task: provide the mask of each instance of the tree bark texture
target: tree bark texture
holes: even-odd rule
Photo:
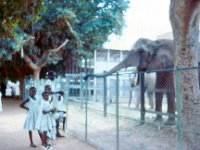
[[[179,67],[181,68],[198,66],[198,45],[199,33],[200,1],[198,0],[171,0],[170,7],[170,21],[172,26],[175,45],[175,53],[174,51],[175,59],[175,67]],[[200,141],[199,143],[200,137],[200,97],[198,77],[198,69],[192,69],[188,70],[181,71],[180,87],[181,87],[180,91],[175,91],[181,93],[182,111],[182,128],[183,133],[184,149],[189,150],[200,150]]]

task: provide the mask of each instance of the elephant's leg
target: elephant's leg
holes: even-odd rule
[[[156,75],[156,84],[155,88],[158,90],[164,89],[165,87],[165,80],[162,79],[166,79],[163,77],[165,77],[163,72],[158,72]],[[161,91],[159,91],[155,93],[155,106],[156,104],[155,109],[156,112],[160,112],[161,113],[162,111],[162,106],[163,92]],[[160,114],[157,114],[156,120],[159,119],[163,118],[162,117],[162,115]]]
[[[154,109],[154,105],[153,96],[153,92],[147,92],[149,100],[149,104],[151,109]]]
[[[132,99],[132,94],[133,90],[131,89],[130,88],[130,92],[129,95],[130,93],[129,97],[129,101],[128,106],[130,107]]]
[[[168,113],[172,114],[173,116],[175,113],[175,100],[174,93],[167,93],[167,97],[168,109]],[[169,117],[171,117],[170,115]],[[174,116],[173,117],[174,119]]]
[[[156,102],[156,109],[155,107],[156,112],[162,112],[162,102],[163,96],[163,92],[156,92],[155,96]],[[161,114],[157,114],[156,119],[161,119],[162,117],[162,115]]]
[[[140,103],[141,99],[141,93],[140,86],[138,85],[133,88],[133,89],[135,101],[135,107],[138,108],[139,108]]]
[[[169,115],[168,119],[165,123],[165,125],[174,125],[175,123],[175,99],[174,92],[169,92],[167,93],[167,97],[168,111]]]
[[[141,99],[140,96],[141,98],[140,94],[137,93],[135,97],[135,101],[136,99],[135,104],[135,105],[138,110],[140,103]]]
[[[175,98],[174,87],[173,72],[168,72],[167,76],[166,89],[170,90],[174,90],[172,92],[168,92],[166,93],[167,95],[168,113],[172,115],[169,115],[168,119],[165,124],[168,125],[174,125],[175,123]]]

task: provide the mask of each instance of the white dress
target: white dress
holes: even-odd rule
[[[38,112],[39,102],[36,98],[36,100],[30,97],[29,98],[29,103],[28,101],[27,106],[29,109],[27,112],[27,114],[24,125],[24,129],[26,130],[33,131],[31,130],[36,130],[36,124],[38,116]]]
[[[65,118],[65,112],[64,114],[65,110],[64,109],[63,96],[60,96],[60,101],[59,98],[59,94],[55,96],[58,96],[54,98],[53,101],[53,105],[56,109],[57,111],[54,115],[54,119],[60,119],[61,120],[64,116]]]
[[[2,103],[2,95],[0,91],[0,112],[4,111],[3,110]]]
[[[52,117],[51,118],[51,113],[43,114],[43,111],[48,111],[53,108],[51,104],[48,102],[50,101],[42,100],[41,103],[38,117],[36,125],[36,128],[40,131],[47,131],[47,132],[51,130],[52,130],[53,126]]]

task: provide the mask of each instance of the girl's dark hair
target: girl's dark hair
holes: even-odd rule
[[[45,89],[50,88],[52,87],[48,84],[46,86],[45,84]]]
[[[35,90],[37,89],[33,86],[28,89],[30,90]]]
[[[42,96],[45,94],[50,94],[48,92],[44,91],[42,94]]]

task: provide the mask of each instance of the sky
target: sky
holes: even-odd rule
[[[152,40],[158,39],[157,38],[157,36],[172,31],[169,19],[169,8],[170,0],[130,0],[130,4],[129,8],[125,14],[126,27],[124,27],[123,32],[121,36],[111,35],[110,34],[109,41],[110,42],[105,43],[104,46],[105,48],[129,50],[137,39],[142,38],[148,38]]]

